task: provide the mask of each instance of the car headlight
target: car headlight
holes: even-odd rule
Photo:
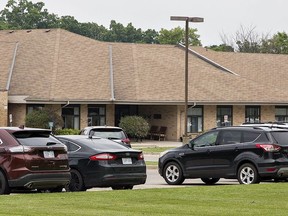
[[[170,151],[168,150],[164,151],[159,154],[159,157],[161,157],[168,153]]]

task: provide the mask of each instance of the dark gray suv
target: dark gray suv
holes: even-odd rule
[[[199,136],[192,140],[187,144],[177,148],[166,151],[160,154],[158,166],[160,175],[164,178],[167,183],[173,185],[182,184],[185,179],[192,178],[201,178],[204,183],[209,184],[214,184],[218,182],[220,178],[234,179],[238,179],[240,184],[249,184],[258,183],[263,180],[272,179],[278,180],[288,178],[288,130],[270,127],[244,127],[229,127],[215,128]]]

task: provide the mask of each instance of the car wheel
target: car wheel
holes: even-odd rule
[[[70,170],[71,176],[69,184],[65,186],[65,190],[68,192],[87,191],[86,190],[83,179],[81,175],[77,170],[73,169]]]
[[[252,164],[248,163],[246,163],[241,166],[238,171],[238,182],[241,184],[252,184],[259,183],[260,181],[260,177],[256,168]]]
[[[0,193],[1,195],[6,194],[10,194],[10,189],[6,178],[2,171],[0,171]]]
[[[213,185],[219,181],[221,179],[219,178],[201,178],[201,179],[205,184],[209,185]]]
[[[182,184],[185,179],[183,175],[182,169],[181,168],[178,163],[174,162],[169,162],[164,168],[164,175],[163,175],[166,182],[170,185],[178,185]]]

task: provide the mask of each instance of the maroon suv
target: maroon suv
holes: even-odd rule
[[[65,185],[69,183],[70,176],[70,172],[66,147],[61,143],[52,135],[50,130],[42,129],[26,128],[9,127],[5,128],[0,128],[0,194],[9,194],[12,189],[49,190],[52,192],[60,192]]]

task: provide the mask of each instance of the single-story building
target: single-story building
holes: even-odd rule
[[[89,125],[117,125],[123,115],[140,115],[148,119],[150,125],[167,126],[166,139],[171,140],[179,140],[184,131],[184,86],[185,50],[182,46],[147,44],[119,43],[101,42],[59,29],[39,29],[35,30],[0,30],[0,126],[11,125],[15,126],[25,124],[25,115],[35,109],[47,107],[62,115],[65,123],[64,127],[80,129]],[[288,121],[288,92],[286,88],[288,81],[288,55],[235,53],[231,52],[217,52],[200,47],[189,47],[188,112],[188,120],[187,129],[190,134],[196,134],[220,125],[236,125],[246,122],[269,121]]]

